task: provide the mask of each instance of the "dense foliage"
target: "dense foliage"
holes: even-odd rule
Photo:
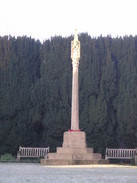
[[[51,38],[42,43],[26,36],[17,38],[6,36],[0,38],[0,154],[9,153],[16,154],[19,146],[49,146],[52,151],[57,147],[62,145],[63,136],[63,132],[70,128],[71,104],[71,90],[72,70],[70,54],[70,48],[72,37],[64,38],[60,36]],[[94,147],[95,151],[103,153],[106,147],[121,147],[132,148],[137,147],[137,36],[128,36],[116,38],[104,37],[92,38],[87,34],[82,33],[79,37],[81,44],[81,56],[79,70],[79,88],[80,118],[80,128],[86,132],[88,146]]]

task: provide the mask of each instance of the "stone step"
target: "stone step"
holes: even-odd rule
[[[82,165],[97,164],[109,164],[109,160],[103,160],[105,159],[99,160],[53,160],[45,159],[41,159],[41,164],[44,165]]]
[[[62,153],[49,153],[48,156],[49,161],[50,159],[54,160],[52,159],[57,160],[67,160],[65,159],[70,160],[100,160],[101,158],[101,154],[97,153],[86,153],[82,154],[76,153],[68,153],[70,154],[66,153],[68,154],[64,153],[66,154]]]
[[[73,148],[69,147],[71,148],[65,147],[57,147],[57,153],[61,154],[59,153],[64,154],[82,154],[93,153],[93,148]]]
[[[82,155],[78,154],[73,154],[72,156],[72,160],[101,160],[101,154],[92,153],[89,153],[85,154],[80,154]]]
[[[56,159],[61,160],[65,160],[68,159],[66,160],[70,159],[71,161],[72,157],[72,154],[61,154],[53,153],[49,153],[48,156],[49,161],[50,159],[53,160],[58,160]]]

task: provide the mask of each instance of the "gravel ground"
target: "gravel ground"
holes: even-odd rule
[[[104,165],[100,166],[96,165],[82,166],[61,166],[63,167],[56,166],[52,167],[54,166],[49,167],[40,165],[40,164],[12,163],[1,163],[0,166],[0,183],[137,183],[137,167],[120,166],[110,165]]]

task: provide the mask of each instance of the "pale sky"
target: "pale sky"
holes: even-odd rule
[[[0,0],[0,36],[8,35],[15,36],[21,36],[26,35],[31,37],[42,41],[54,36],[59,35],[67,37],[73,34],[76,27],[78,29],[78,33],[86,32],[93,37],[100,36],[101,34],[104,36],[110,35],[113,37],[128,35],[137,35],[137,0]]]

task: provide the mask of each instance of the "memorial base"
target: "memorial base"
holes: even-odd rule
[[[52,159],[53,160],[49,159],[45,160],[47,159],[41,159],[41,165],[53,166],[57,165],[55,166],[71,165],[88,165],[103,164],[109,164],[109,160],[103,160],[105,159],[99,160],[58,160],[60,159],[56,160]]]
[[[49,153],[48,155],[48,159],[41,159],[41,164],[44,165],[71,165],[90,164],[107,164],[110,162],[107,160],[105,160],[101,158],[101,154],[99,153],[93,153],[93,148],[91,148],[87,147],[86,140],[86,136],[85,132],[79,131],[81,132],[68,131],[70,132],[64,132],[63,143],[62,147],[57,147],[57,152],[55,153]]]

